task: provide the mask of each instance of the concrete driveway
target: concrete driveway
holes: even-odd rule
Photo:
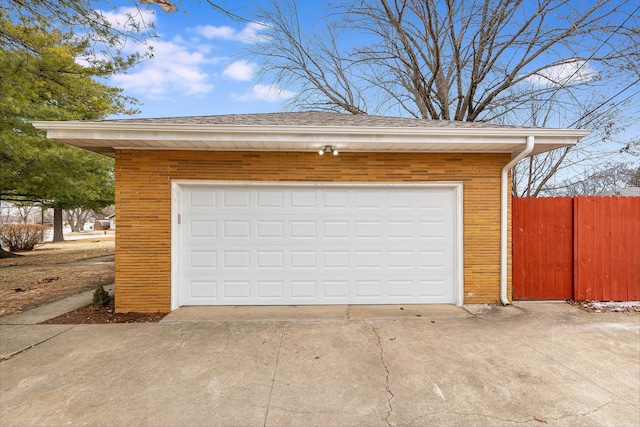
[[[1,350],[5,358],[0,364],[0,425],[209,426],[290,426],[311,425],[334,426],[589,425],[636,426],[640,424],[640,315],[613,313],[589,314],[563,303],[520,303],[515,306],[498,308],[438,306],[372,306],[227,308],[183,308],[171,314],[162,324],[77,325],[0,325]]]

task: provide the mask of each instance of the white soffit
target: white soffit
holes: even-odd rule
[[[522,152],[528,136],[534,136],[536,145],[533,154],[573,145],[582,137],[589,134],[587,130],[511,127],[502,126],[490,127],[451,126],[429,127],[316,126],[284,125],[228,125],[160,123],[116,121],[97,121],[31,122],[36,128],[47,131],[48,138],[113,157],[117,149],[168,150],[248,151],[318,151],[323,145],[331,145],[343,152],[357,151],[408,152],[513,153]]]

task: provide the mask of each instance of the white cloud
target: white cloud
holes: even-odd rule
[[[223,70],[223,75],[234,80],[245,81],[249,81],[253,76],[254,72],[256,68],[256,64],[248,62],[249,61],[240,60],[232,63]]]
[[[187,45],[181,38],[177,37],[170,41],[152,41],[154,57],[136,67],[128,73],[114,76],[112,80],[115,85],[123,88],[134,95],[141,95],[158,98],[172,92],[178,92],[184,95],[204,94],[210,92],[215,86],[209,82],[209,75],[205,68],[209,64],[216,62],[216,59],[210,59],[206,54],[207,48]]]
[[[105,11],[101,10],[96,11],[100,14],[115,28],[121,30],[126,30],[130,31],[138,28],[143,30],[155,21],[156,15],[152,10],[132,7],[121,7],[116,10]]]
[[[236,95],[235,98],[241,101],[248,101],[257,100],[271,102],[275,102],[284,100],[294,97],[295,93],[278,87],[277,85],[269,85],[257,84],[248,92],[240,95]]]
[[[222,26],[218,27],[209,25],[195,27],[195,30],[198,34],[207,39],[220,39],[234,41],[238,41],[249,44],[257,43],[267,41],[269,38],[258,33],[267,29],[265,24],[251,22],[244,27],[240,32],[231,27],[227,26]]]
[[[232,27],[226,26],[217,27],[215,26],[208,25],[206,26],[199,26],[195,27],[195,31],[200,35],[208,39],[212,39],[219,38],[227,40],[232,40],[237,33],[235,31]]]
[[[585,60],[571,60],[559,65],[550,66],[527,78],[527,80],[533,84],[541,86],[552,85],[567,85],[585,83],[599,79],[599,74],[597,70],[589,65]]]

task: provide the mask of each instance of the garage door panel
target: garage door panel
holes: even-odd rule
[[[316,209],[318,205],[318,194],[314,192],[310,192],[305,189],[293,189],[288,192],[287,200],[289,201],[289,207],[298,211],[312,211]]]
[[[316,280],[306,280],[302,279],[300,280],[289,280],[290,286],[289,285],[291,299],[309,300],[313,301],[318,298],[318,284]]]
[[[216,238],[217,234],[217,221],[209,219],[200,219],[202,220],[193,219],[189,224],[189,238],[196,238],[209,239]]]
[[[280,220],[257,220],[256,223],[256,238],[261,240],[270,239],[283,240],[285,237],[285,225],[284,221]]]
[[[288,232],[289,231],[288,237],[292,239],[306,239],[314,241],[317,239],[317,230],[318,226],[316,221],[305,219],[291,219],[289,222]]]
[[[453,268],[452,251],[446,249],[422,251],[415,249],[406,249],[402,246],[388,247],[383,250],[373,250],[368,246],[363,246],[353,249],[319,249],[282,246],[273,244],[267,245],[254,244],[251,249],[237,243],[234,245],[228,244],[226,249],[212,249],[206,245],[191,245],[183,252],[182,267],[185,273],[222,268],[242,269],[316,270],[348,269],[352,268],[364,270],[375,269],[385,269],[410,272],[422,269],[432,271],[449,271]]]
[[[421,298],[425,298],[437,302],[447,303],[453,294],[447,291],[446,283],[450,280],[450,277],[444,277],[440,278],[434,277],[433,278],[420,280],[418,283],[418,294]]]
[[[234,188],[232,189],[228,189],[222,190],[222,204],[221,208],[224,209],[248,208],[251,207],[250,203],[251,197],[251,193],[246,191],[241,188]]]
[[[295,249],[289,251],[289,267],[293,270],[312,270],[317,268],[318,264],[318,257],[316,251],[308,250],[303,250]]]
[[[452,189],[373,187],[291,187],[275,185],[271,187],[243,186],[184,186],[181,208],[183,220],[180,231],[179,282],[180,305],[344,304],[453,302],[454,237],[454,216],[453,193]]]
[[[227,279],[223,278],[221,280],[223,295],[222,301],[246,303],[251,301],[251,295],[256,292],[251,292],[251,280],[240,280],[236,278]]]
[[[283,300],[285,299],[284,286],[284,280],[257,280],[256,283],[257,292],[257,296],[262,299],[274,299]]]
[[[199,188],[192,188],[191,191],[187,194],[186,207],[188,212],[197,212],[201,208],[209,208],[217,206],[217,197],[218,193],[209,191],[209,189],[204,187]]]
[[[351,193],[347,190],[334,190],[336,191],[325,192],[319,193],[321,194],[322,204],[319,208],[328,210],[330,212],[337,210],[348,212],[350,207],[350,199]]]
[[[191,250],[187,252],[187,265],[190,270],[215,270],[217,266],[217,251],[205,250]]]
[[[253,233],[251,233],[251,221],[247,220],[222,220],[222,234],[223,238],[232,240],[235,239],[243,239],[245,240],[250,239]]]
[[[281,191],[275,190],[264,190],[256,194],[257,198],[257,207],[265,209],[272,208],[284,208],[284,195]]]

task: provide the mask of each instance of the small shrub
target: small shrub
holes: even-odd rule
[[[108,291],[105,290],[101,283],[94,292],[93,295],[92,306],[95,308],[99,308],[108,305],[110,301],[110,297]]]
[[[8,251],[13,252],[30,251],[34,249],[35,245],[42,242],[44,238],[44,234],[48,227],[38,224],[5,224],[0,227],[0,242]]]

